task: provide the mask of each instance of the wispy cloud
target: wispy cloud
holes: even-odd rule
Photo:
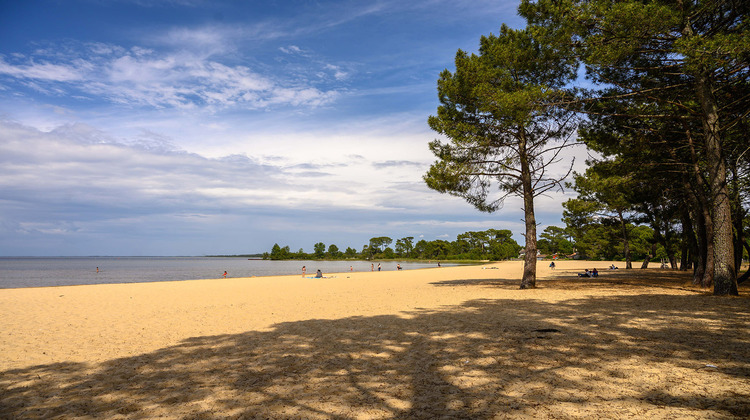
[[[24,80],[36,80],[46,82],[70,82],[81,81],[85,79],[84,74],[71,64],[52,64],[48,62],[36,62],[29,60],[27,64],[14,65],[5,61],[1,56],[0,58],[0,74],[4,74],[11,77]]]
[[[336,90],[322,90],[315,86],[301,85],[299,80],[288,81],[281,77],[262,74],[245,65],[231,65],[206,58],[188,51],[169,51],[165,53],[158,53],[148,48],[138,47],[127,49],[117,46],[98,43],[81,46],[77,53],[62,57],[56,56],[54,65],[44,54],[46,50],[39,51],[33,56],[0,57],[0,78],[10,79],[53,95],[89,95],[100,99],[104,98],[113,103],[160,108],[172,108],[191,109],[199,108],[220,109],[239,107],[246,109],[263,109],[282,106],[305,107],[316,107],[328,104],[335,100],[339,94]]]

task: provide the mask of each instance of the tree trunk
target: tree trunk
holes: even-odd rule
[[[691,263],[690,256],[690,248],[691,244],[690,237],[695,235],[694,234],[691,221],[687,210],[683,210],[681,220],[682,218],[682,235],[683,237],[681,247],[681,254],[679,270],[682,271],[687,271],[690,267]]]
[[[651,224],[654,231],[654,237],[657,241],[657,242],[661,243],[665,250],[666,251],[668,260],[672,269],[674,269],[677,267],[676,262],[676,257],[674,252],[669,245],[668,237],[672,236],[668,232],[664,232],[667,236],[662,235],[660,228],[652,217],[652,222]]]
[[[738,285],[749,279],[750,279],[750,267],[748,267],[748,269],[743,275],[739,277],[737,281]],[[744,242],[743,245],[744,247],[748,252],[750,255],[750,244],[747,243],[749,242]]]
[[[526,149],[525,139],[521,140],[519,149],[521,150],[520,159],[521,172],[523,191],[525,226],[525,238],[526,242],[525,247],[526,252],[524,262],[524,269],[520,289],[535,288],[537,251],[536,238],[536,224],[534,211],[533,192],[533,187]]]
[[[734,241],[734,250],[735,272],[739,275],[741,267],[743,252],[743,245],[745,242],[743,220],[746,213],[743,208],[740,195],[739,174],[736,161],[733,160],[728,164],[731,171],[732,186],[731,193],[733,223]]]
[[[696,209],[695,216],[697,217],[696,224],[698,228],[697,235],[697,242],[699,249],[701,264],[694,272],[694,279],[699,280],[694,284],[699,284],[703,287],[713,287],[714,263],[715,262],[713,241],[714,233],[712,217],[710,211],[710,203],[706,196],[706,192],[709,189],[703,177],[702,171],[700,167],[691,132],[687,130],[687,138],[692,161],[692,165],[693,179],[696,187],[692,191],[695,193],[691,196],[693,205]]]
[[[691,243],[693,258],[693,284],[698,285],[702,285],[705,273],[706,259],[706,247],[705,224],[702,215],[702,211],[698,202],[694,199],[693,206],[693,211],[691,212],[691,216],[695,221],[694,225],[697,226],[698,231],[694,231],[691,237]]]
[[[650,252],[645,258],[642,264],[641,269],[647,269],[651,259],[655,256],[656,250],[656,243],[652,242],[651,246],[651,250]]]
[[[704,270],[701,285],[707,288],[712,287],[714,283],[714,271],[715,261],[714,244],[713,240],[714,236],[714,227],[708,205],[704,205],[702,209],[704,222],[700,227],[703,229],[699,229],[699,236],[702,232],[702,244],[704,249],[702,255],[704,259]]]
[[[632,269],[632,262],[630,254],[629,243],[629,237],[628,232],[627,225],[624,219],[622,210],[618,209],[617,212],[620,221],[621,227],[624,246],[624,253],[626,264],[626,269]]]
[[[707,73],[703,72],[696,77],[697,96],[701,106],[704,131],[704,137],[709,178],[710,196],[712,205],[714,236],[713,240],[714,250],[714,295],[738,295],[734,256],[734,242],[730,199],[727,186],[727,169],[722,153],[719,126],[718,108]]]
[[[675,254],[673,253],[669,256],[670,266],[672,270],[674,270],[678,269],[677,259]]]
[[[713,244],[714,267],[713,271],[714,295],[738,295],[736,273],[734,265],[734,257],[731,206],[727,186],[727,169],[722,153],[718,108],[718,104],[714,95],[710,73],[708,69],[701,69],[694,73],[696,97],[700,105],[702,123],[704,131],[704,143],[706,154],[706,163],[708,170],[709,196],[712,212],[713,238],[709,237]],[[682,34],[686,39],[695,36],[690,19],[685,19],[683,23]]]

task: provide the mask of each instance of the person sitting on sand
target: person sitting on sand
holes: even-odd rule
[[[549,266],[550,268],[554,270],[556,266],[554,261],[552,261]]]
[[[615,270],[619,268],[613,264],[608,268],[611,270]]]
[[[320,269],[318,269],[316,274],[315,278],[321,278],[323,277],[322,273]]]
[[[594,277],[598,277],[598,270],[595,268],[594,268],[591,273],[591,276]]]
[[[578,273],[578,276],[581,277],[591,277],[591,275],[588,269],[585,269],[584,273]]]

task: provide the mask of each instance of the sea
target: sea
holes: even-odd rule
[[[227,271],[227,278],[302,274],[302,267],[306,266],[307,276],[314,276],[319,268],[323,274],[335,273],[371,271],[372,263],[377,271],[378,262],[360,261],[276,261],[252,259],[237,257],[0,257],[0,289],[122,283],[130,283],[191,280],[200,279],[221,279]],[[389,261],[380,263],[382,271],[395,271],[399,263],[404,270],[436,267],[437,263]],[[457,265],[443,262],[443,266]]]

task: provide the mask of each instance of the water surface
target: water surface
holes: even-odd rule
[[[0,257],[0,288],[38,287],[114,283],[150,282],[222,278],[225,270],[228,277],[242,277],[301,274],[302,265],[307,266],[307,276],[313,276],[318,268],[324,273],[348,272],[351,266],[353,271],[371,271],[371,263],[366,261],[286,261],[252,260],[235,257]],[[437,264],[410,262],[381,262],[381,271],[394,271],[398,263],[406,270],[433,267]],[[378,263],[374,262],[376,271]]]

